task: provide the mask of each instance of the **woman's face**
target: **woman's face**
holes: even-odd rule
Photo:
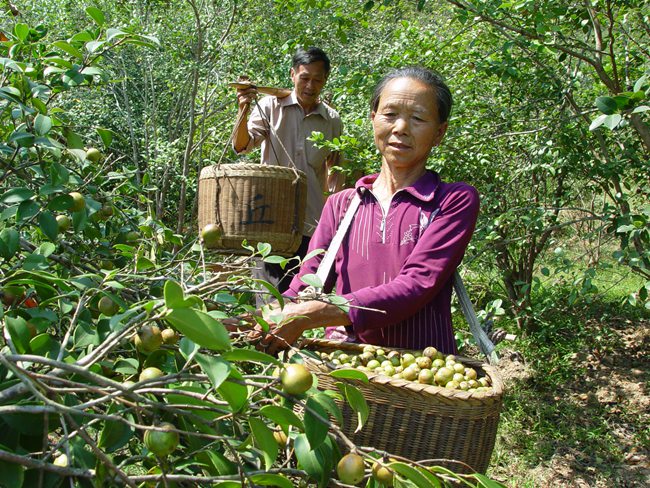
[[[447,128],[447,122],[439,123],[437,103],[434,90],[426,84],[418,80],[410,78],[396,78],[388,83],[381,93],[377,110],[371,113],[375,143],[385,162],[395,169],[416,167],[421,164],[423,169],[432,147],[438,145],[443,138]]]

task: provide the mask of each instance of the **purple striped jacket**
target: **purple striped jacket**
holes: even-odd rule
[[[308,250],[327,249],[355,191],[361,195],[361,203],[338,252],[325,289],[331,290],[336,286],[336,293],[348,299],[351,305],[349,315],[352,325],[345,328],[344,335],[349,340],[383,346],[416,349],[433,346],[446,353],[456,353],[451,317],[452,275],[461,261],[474,229],[479,209],[479,196],[475,188],[465,183],[444,183],[435,172],[427,172],[414,184],[395,193],[386,216],[372,192],[372,185],[378,175],[365,176],[358,181],[354,189],[346,189],[328,198]],[[307,286],[300,279],[305,274],[315,273],[322,258],[321,254],[304,262],[286,295],[295,296]],[[328,338],[342,331],[331,328],[325,331]]]

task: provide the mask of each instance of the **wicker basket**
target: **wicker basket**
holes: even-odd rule
[[[213,222],[222,228],[222,237],[214,247],[224,252],[235,254],[249,254],[241,245],[244,238],[254,247],[259,241],[271,244],[274,253],[291,257],[301,243],[306,204],[307,190],[306,176],[301,171],[286,167],[246,163],[211,166],[202,169],[199,180],[198,199],[198,220],[200,229]]]
[[[465,358],[457,358],[463,363],[477,370],[479,376],[487,375],[491,381],[492,387],[490,391],[477,393],[450,389],[392,378],[382,375],[371,375],[369,383],[358,381],[352,383],[361,391],[369,406],[369,417],[361,431],[355,434],[357,423],[357,416],[344,401],[341,405],[344,419],[343,432],[357,445],[371,447],[416,461],[437,459],[435,464],[445,466],[459,473],[477,472],[484,473],[487,469],[495,441],[503,395],[503,384],[495,368],[479,361]],[[365,345],[316,339],[307,339],[301,343],[301,348],[329,353],[338,350],[360,354]],[[337,390],[336,383],[342,381],[353,381],[334,378],[329,375],[332,370],[325,362],[305,357],[305,365],[318,376],[319,388]],[[399,349],[381,347],[385,350],[404,351]]]

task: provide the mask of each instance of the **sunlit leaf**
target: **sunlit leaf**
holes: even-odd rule
[[[215,351],[230,350],[231,346],[228,333],[222,323],[206,313],[195,309],[183,308],[170,310],[165,319],[172,324],[177,330],[199,345]]]
[[[260,418],[251,417],[249,420],[249,425],[254,438],[255,445],[262,451],[264,457],[266,470],[270,470],[274,463],[278,453],[278,444],[275,439],[272,431]]]
[[[276,405],[266,405],[260,409],[260,414],[268,418],[278,425],[286,429],[290,426],[297,427],[300,431],[304,430],[303,422],[300,419],[291,409]]]
[[[345,383],[339,382],[335,384],[341,390],[350,406],[356,413],[357,411],[358,425],[355,432],[359,432],[367,420],[369,413],[369,409],[366,401],[362,393],[355,387]]]
[[[196,354],[195,358],[197,362],[201,367],[201,368],[208,376],[214,388],[218,388],[228,377],[231,370],[231,366],[229,362],[217,357],[200,354]]]
[[[304,419],[305,433],[312,449],[312,450],[318,448],[324,441],[327,436],[329,426],[329,422],[327,412],[318,402],[311,398],[309,398],[306,403],[306,407],[304,415]]]
[[[86,8],[86,12],[97,24],[97,25],[101,27],[105,22],[105,17],[102,11],[100,9],[91,6]]]

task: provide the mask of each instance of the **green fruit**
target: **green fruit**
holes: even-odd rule
[[[154,367],[150,367],[143,369],[139,376],[139,380],[140,382],[157,378],[163,376],[163,372],[158,368]]]
[[[472,368],[466,368],[464,372],[465,377],[469,380],[476,380],[477,376],[477,371]]]
[[[432,360],[428,357],[426,356],[423,356],[416,358],[416,364],[422,369],[427,369],[431,368],[432,364]]]
[[[406,368],[407,367],[414,363],[415,363],[415,357],[413,354],[407,353],[403,355],[402,356],[401,361],[401,365]]]
[[[140,234],[136,231],[130,231],[125,234],[125,241],[128,243],[133,243],[138,241],[140,237]]]
[[[366,364],[366,366],[368,369],[373,371],[379,367],[380,367],[380,362],[375,359],[371,360]]]
[[[68,230],[70,228],[71,222],[70,218],[66,215],[58,215],[56,218],[57,225],[59,233],[60,232],[64,232]]]
[[[431,358],[432,360],[436,358],[438,352],[436,348],[434,347],[428,347],[424,349],[422,355]]]
[[[415,368],[411,367],[406,367],[402,373],[402,377],[406,380],[411,381],[413,381],[417,379],[419,373]]]
[[[443,386],[452,380],[454,374],[453,370],[446,367],[442,367],[437,372],[434,377],[435,382],[439,385]]]
[[[154,325],[144,325],[135,337],[135,343],[136,349],[142,353],[147,354],[159,349],[163,342],[163,336],[158,326]]]
[[[84,196],[81,193],[77,192],[72,192],[68,195],[73,198],[73,203],[70,209],[71,211],[76,212],[83,210],[85,208],[86,204]]]
[[[218,225],[214,224],[208,224],[202,229],[201,233],[201,237],[204,244],[207,248],[215,247],[218,243],[222,235],[221,229]]]
[[[101,263],[101,267],[102,269],[111,270],[115,268],[115,265],[113,261],[109,260],[102,260]]]
[[[169,328],[162,330],[162,335],[163,343],[169,345],[173,345],[177,343],[179,339],[179,335],[178,334],[174,329]]]
[[[90,147],[86,152],[86,159],[92,162],[97,163],[102,157],[102,156],[101,152],[97,149],[93,147]]]
[[[310,389],[313,383],[313,379],[312,375],[304,365],[295,363],[286,364],[280,374],[280,378],[283,390],[287,393],[293,395],[299,395]]]
[[[105,219],[110,217],[113,215],[114,211],[113,206],[107,203],[103,205],[99,211],[100,216]]]
[[[159,457],[164,457],[170,454],[177,448],[180,439],[178,432],[175,432],[175,426],[170,423],[162,423],[155,427],[163,430],[147,430],[144,435],[144,442],[147,449]]]
[[[389,469],[378,462],[374,462],[372,469],[372,475],[375,481],[379,483],[381,486],[389,488],[393,486],[393,472]]]
[[[102,296],[98,303],[98,310],[103,314],[107,316],[113,316],[118,312],[120,308],[118,304],[114,302],[111,298],[107,296]]]
[[[345,484],[351,485],[355,485],[364,479],[365,471],[363,458],[356,454],[350,453],[344,456],[343,456],[337,465],[337,473],[339,480]]]
[[[428,384],[432,384],[434,379],[434,375],[430,369],[422,369],[419,374],[418,377],[418,381],[419,383]]]

